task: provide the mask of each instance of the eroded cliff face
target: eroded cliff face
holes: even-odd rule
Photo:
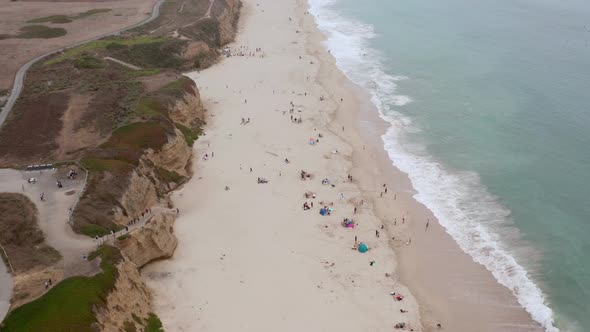
[[[183,98],[176,101],[169,113],[170,118],[176,123],[178,123],[188,128],[195,128],[204,122],[205,110],[202,104],[198,89],[196,87],[190,92],[185,93]],[[203,44],[202,42],[198,42]]]
[[[141,229],[133,233],[132,236],[122,241],[119,246],[125,257],[132,262],[139,268],[143,267],[151,261],[168,258],[172,256],[176,247],[178,242],[174,234],[173,227],[176,215],[172,213],[163,213],[155,216]]]
[[[155,166],[166,170],[170,172],[174,172],[184,177],[189,175],[188,165],[189,165],[192,154],[191,149],[186,142],[182,133],[177,129],[175,129],[175,135],[169,137],[168,142],[164,146],[161,151],[148,151],[145,158],[152,162]]]
[[[220,12],[217,16],[219,23],[219,41],[222,46],[234,40],[235,35],[237,30],[237,26],[241,4],[240,0],[224,0],[225,4]]]
[[[150,174],[150,170],[145,165],[141,165],[133,171],[128,179],[129,183],[120,200],[120,207],[115,207],[115,221],[120,224],[126,224],[129,219],[139,216],[148,207],[156,205],[159,200],[155,184],[146,174]]]
[[[143,331],[143,324],[139,323],[145,321],[151,311],[152,303],[152,295],[143,281],[136,265],[132,261],[124,260],[117,265],[118,275],[114,290],[109,293],[106,300],[106,306],[95,309],[98,331],[111,332],[127,331],[131,324],[135,326],[137,331]]]

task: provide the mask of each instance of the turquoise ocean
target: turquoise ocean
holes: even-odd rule
[[[427,206],[464,251],[488,269],[500,283],[509,288],[522,306],[548,331],[590,331],[590,2],[579,0],[449,0],[445,1],[423,0],[309,0],[310,10],[322,31],[327,35],[326,46],[336,58],[337,64],[352,81],[368,91],[381,117],[392,125],[383,137],[384,146],[395,166],[408,174],[417,193],[415,198]]]

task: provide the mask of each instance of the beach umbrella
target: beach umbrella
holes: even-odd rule
[[[364,253],[368,251],[368,246],[364,243],[360,243],[359,247],[358,245],[358,250],[360,253]]]

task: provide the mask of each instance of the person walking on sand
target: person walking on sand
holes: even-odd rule
[[[379,230],[375,230],[375,234],[378,239],[380,235]]]
[[[425,230],[428,230],[429,224],[429,218],[427,218],[427,224],[426,222]]]
[[[355,236],[354,243],[354,247],[357,247],[357,243],[358,241],[356,234]]]
[[[357,212],[357,208],[355,205],[354,210],[354,214],[358,213]]]

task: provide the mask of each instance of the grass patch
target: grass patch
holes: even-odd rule
[[[146,327],[144,331],[145,332],[164,332],[163,326],[162,323],[158,317],[154,313],[150,313],[148,317]]]
[[[44,63],[44,65],[50,65],[58,63],[68,59],[73,59],[75,58],[84,52],[94,50],[105,49],[109,45],[115,43],[125,46],[129,46],[162,42],[169,37],[136,36],[138,37],[128,38],[105,39],[93,41],[74,48],[69,49],[49,60]]]
[[[150,76],[158,74],[162,71],[160,70],[162,69],[156,68],[152,69],[148,69],[142,70],[131,71],[128,73],[129,77],[133,78],[146,76]]]
[[[128,168],[128,164],[125,162],[120,160],[108,159],[85,158],[81,160],[81,165],[89,171],[108,171],[112,172],[117,171]]]
[[[93,310],[95,306],[104,306],[106,297],[114,287],[118,276],[118,272],[115,266],[122,258],[119,251],[115,248],[110,246],[103,246],[89,257],[89,259],[101,258],[101,264],[102,272],[92,277],[74,277],[63,280],[40,298],[15,309],[7,316],[2,325],[2,331],[69,331],[90,332],[94,331],[91,325],[97,321]]]
[[[52,16],[48,16],[35,19],[27,21],[27,23],[44,23],[63,24],[70,23],[73,21],[68,16],[64,15],[50,15]]]
[[[151,148],[158,151],[167,141],[167,136],[165,128],[160,123],[154,122],[138,122],[118,128],[112,133],[111,138],[102,146],[105,148],[128,149],[146,149]]]
[[[21,33],[16,36],[17,38],[26,39],[31,39],[35,38],[48,39],[60,37],[66,35],[67,31],[62,28],[53,28],[41,25],[32,25],[26,26],[20,29]]]
[[[111,11],[111,9],[94,9],[84,12],[80,13],[76,15],[54,15],[33,19],[26,22],[29,23],[43,23],[64,24],[73,22],[73,20],[80,19],[97,14]]]
[[[184,136],[186,142],[191,148],[196,140],[197,140],[201,133],[200,129],[196,130],[192,130],[189,128],[180,124],[176,123],[175,126],[181,131]]]
[[[162,87],[159,91],[167,95],[173,96],[177,98],[183,97],[186,92],[194,93],[194,84],[193,80],[185,76],[181,76],[179,79],[169,83]]]
[[[91,69],[98,69],[103,68],[106,66],[105,62],[100,59],[97,58],[89,55],[83,55],[75,61],[74,65],[76,68]]]
[[[136,111],[137,115],[142,116],[148,118],[160,116],[164,114],[164,108],[160,100],[154,97],[147,96],[140,99],[137,106]]]
[[[83,12],[75,16],[71,16],[72,19],[79,19],[83,18],[97,14],[102,13],[109,12],[113,9],[103,8],[105,9],[94,9]]]
[[[98,236],[101,237],[110,233],[111,232],[107,229],[101,226],[94,224],[84,224],[81,228],[81,233],[85,235],[90,237],[94,237]]]
[[[131,237],[130,236],[129,234],[125,234],[123,235],[122,235],[118,237],[117,238],[118,241],[123,241]]]
[[[129,321],[125,321],[123,325],[123,331],[126,332],[137,332],[137,330],[134,323],[133,325],[133,323]]]

